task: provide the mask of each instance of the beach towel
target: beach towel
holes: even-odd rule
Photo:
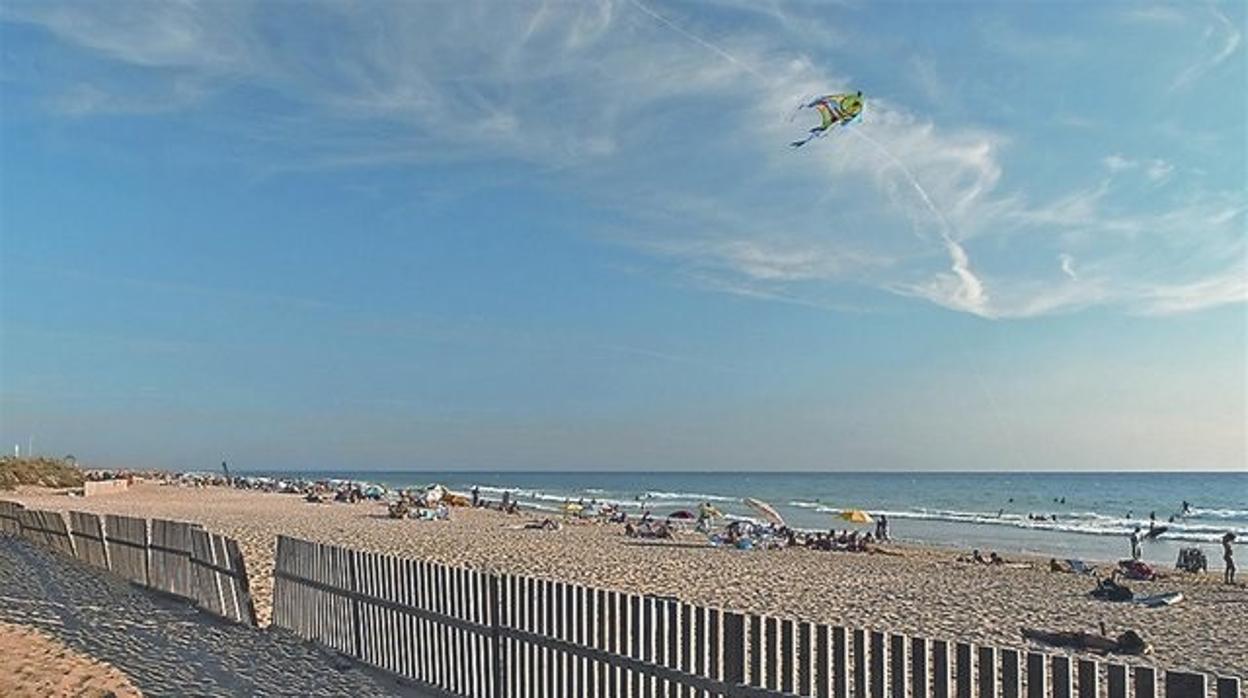
[[[1095,568],[1082,560],[1076,559],[1068,559],[1066,562],[1072,572],[1076,574],[1080,574],[1091,575],[1095,573]]]
[[[1122,574],[1129,579],[1145,581],[1151,581],[1157,577],[1156,571],[1147,564],[1137,560],[1122,560],[1119,564]]]

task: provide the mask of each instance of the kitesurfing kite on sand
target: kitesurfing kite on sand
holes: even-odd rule
[[[809,130],[804,138],[791,142],[790,146],[795,148],[800,147],[816,137],[822,137],[834,126],[838,124],[847,124],[860,115],[863,109],[862,91],[852,93],[827,95],[818,97],[802,105],[798,109],[816,109],[821,117],[820,123]]]

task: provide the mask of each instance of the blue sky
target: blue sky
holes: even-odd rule
[[[1244,3],[667,2],[184,2],[7,2],[0,6],[0,440],[107,464],[209,467],[223,459],[252,468],[684,469],[1228,469],[1248,464],[1248,161]],[[862,120],[796,151],[785,146],[811,124],[801,99],[841,89],[863,89],[868,103]]]

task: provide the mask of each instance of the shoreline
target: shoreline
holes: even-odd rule
[[[1007,555],[1025,566],[983,566],[956,560],[970,551],[920,543],[888,544],[889,554],[842,553],[802,549],[741,551],[711,548],[702,536],[683,536],[669,544],[625,538],[619,526],[591,523],[566,525],[560,531],[537,531],[518,528],[533,518],[478,509],[452,508],[450,522],[391,520],[379,504],[307,504],[298,496],[214,487],[194,488],[138,483],[129,492],[78,499],[29,488],[0,495],[32,507],[191,521],[238,539],[246,559],[259,615],[267,622],[271,604],[273,555],[279,534],[359,549],[678,598],[700,604],[854,626],[1027,648],[1018,627],[1094,631],[1103,620],[1112,634],[1134,628],[1157,648],[1152,661],[1165,668],[1248,675],[1248,639],[1240,630],[1248,625],[1248,588],[1223,586],[1213,574],[1189,575],[1170,572],[1162,581],[1126,583],[1142,595],[1181,591],[1186,599],[1178,605],[1156,609],[1094,600],[1086,594],[1095,583],[1090,577],[1048,572],[1048,558]]]

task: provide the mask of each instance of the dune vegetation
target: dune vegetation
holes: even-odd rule
[[[4,456],[0,458],[0,490],[10,490],[20,485],[34,485],[48,487],[81,487],[84,480],[84,472],[77,468],[70,459],[60,459],[41,457],[28,458],[24,457]]]

